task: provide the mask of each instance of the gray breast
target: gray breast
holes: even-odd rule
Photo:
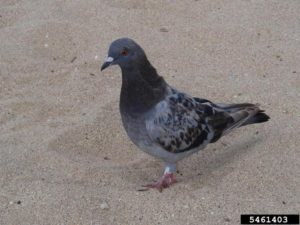
[[[144,150],[145,147],[149,147],[151,144],[151,142],[147,134],[145,122],[145,120],[142,116],[138,117],[129,116],[128,114],[124,113],[122,113],[121,116],[123,124],[124,127],[127,134],[133,143]]]

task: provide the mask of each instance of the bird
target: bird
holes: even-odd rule
[[[184,158],[203,149],[209,144],[218,141],[221,137],[242,126],[269,121],[270,117],[260,109],[258,104],[244,103],[214,103],[208,100],[192,96],[169,85],[162,76],[159,75],[156,70],[149,61],[144,51],[140,45],[130,38],[121,38],[112,42],[108,50],[108,54],[101,68],[101,71],[113,65],[117,65],[121,68],[122,81],[119,106],[122,122],[126,132],[132,142],[139,148],[145,152],[163,161],[165,165],[165,169],[161,178],[156,182],[142,186],[147,190],[153,188],[161,191],[166,188],[177,182],[175,175],[177,168],[177,163]]]

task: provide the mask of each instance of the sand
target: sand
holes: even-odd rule
[[[277,1],[245,0],[241,1],[199,0],[182,1],[96,0],[85,1],[13,0],[1,0],[0,17],[0,225],[62,225],[187,224],[239,224],[240,213],[299,213],[300,205],[300,164],[299,160],[300,104],[300,0]],[[170,84],[195,96],[206,98],[216,102],[247,102],[260,103],[272,119],[267,123],[244,127],[209,146],[203,151],[180,162],[179,166],[178,183],[161,193],[155,190],[144,192],[137,191],[142,185],[158,178],[163,171],[163,163],[142,152],[129,141],[120,121],[118,106],[121,81],[120,68],[112,67],[103,72],[99,70],[110,43],[115,39],[124,36],[131,37],[143,46],[151,62]]]

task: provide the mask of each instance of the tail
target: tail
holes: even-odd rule
[[[232,129],[233,128],[247,125],[251,124],[267,122],[270,118],[267,114],[265,114],[263,110],[259,109],[258,105],[248,103],[245,103],[241,104],[216,104],[216,106],[220,109],[225,111],[226,112],[233,118],[234,122],[228,127],[228,131]]]
[[[266,114],[265,114],[263,110],[259,110],[257,114],[256,114],[252,117],[247,120],[246,122],[241,125],[242,126],[248,125],[250,124],[261,123],[266,122],[271,118]]]

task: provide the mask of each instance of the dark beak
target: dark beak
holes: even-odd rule
[[[105,60],[105,61],[101,67],[101,71],[102,71],[108,67],[112,64],[114,59],[111,57],[107,57]]]
[[[102,66],[101,67],[101,71],[102,71],[111,65],[112,64],[108,62],[104,62]]]

